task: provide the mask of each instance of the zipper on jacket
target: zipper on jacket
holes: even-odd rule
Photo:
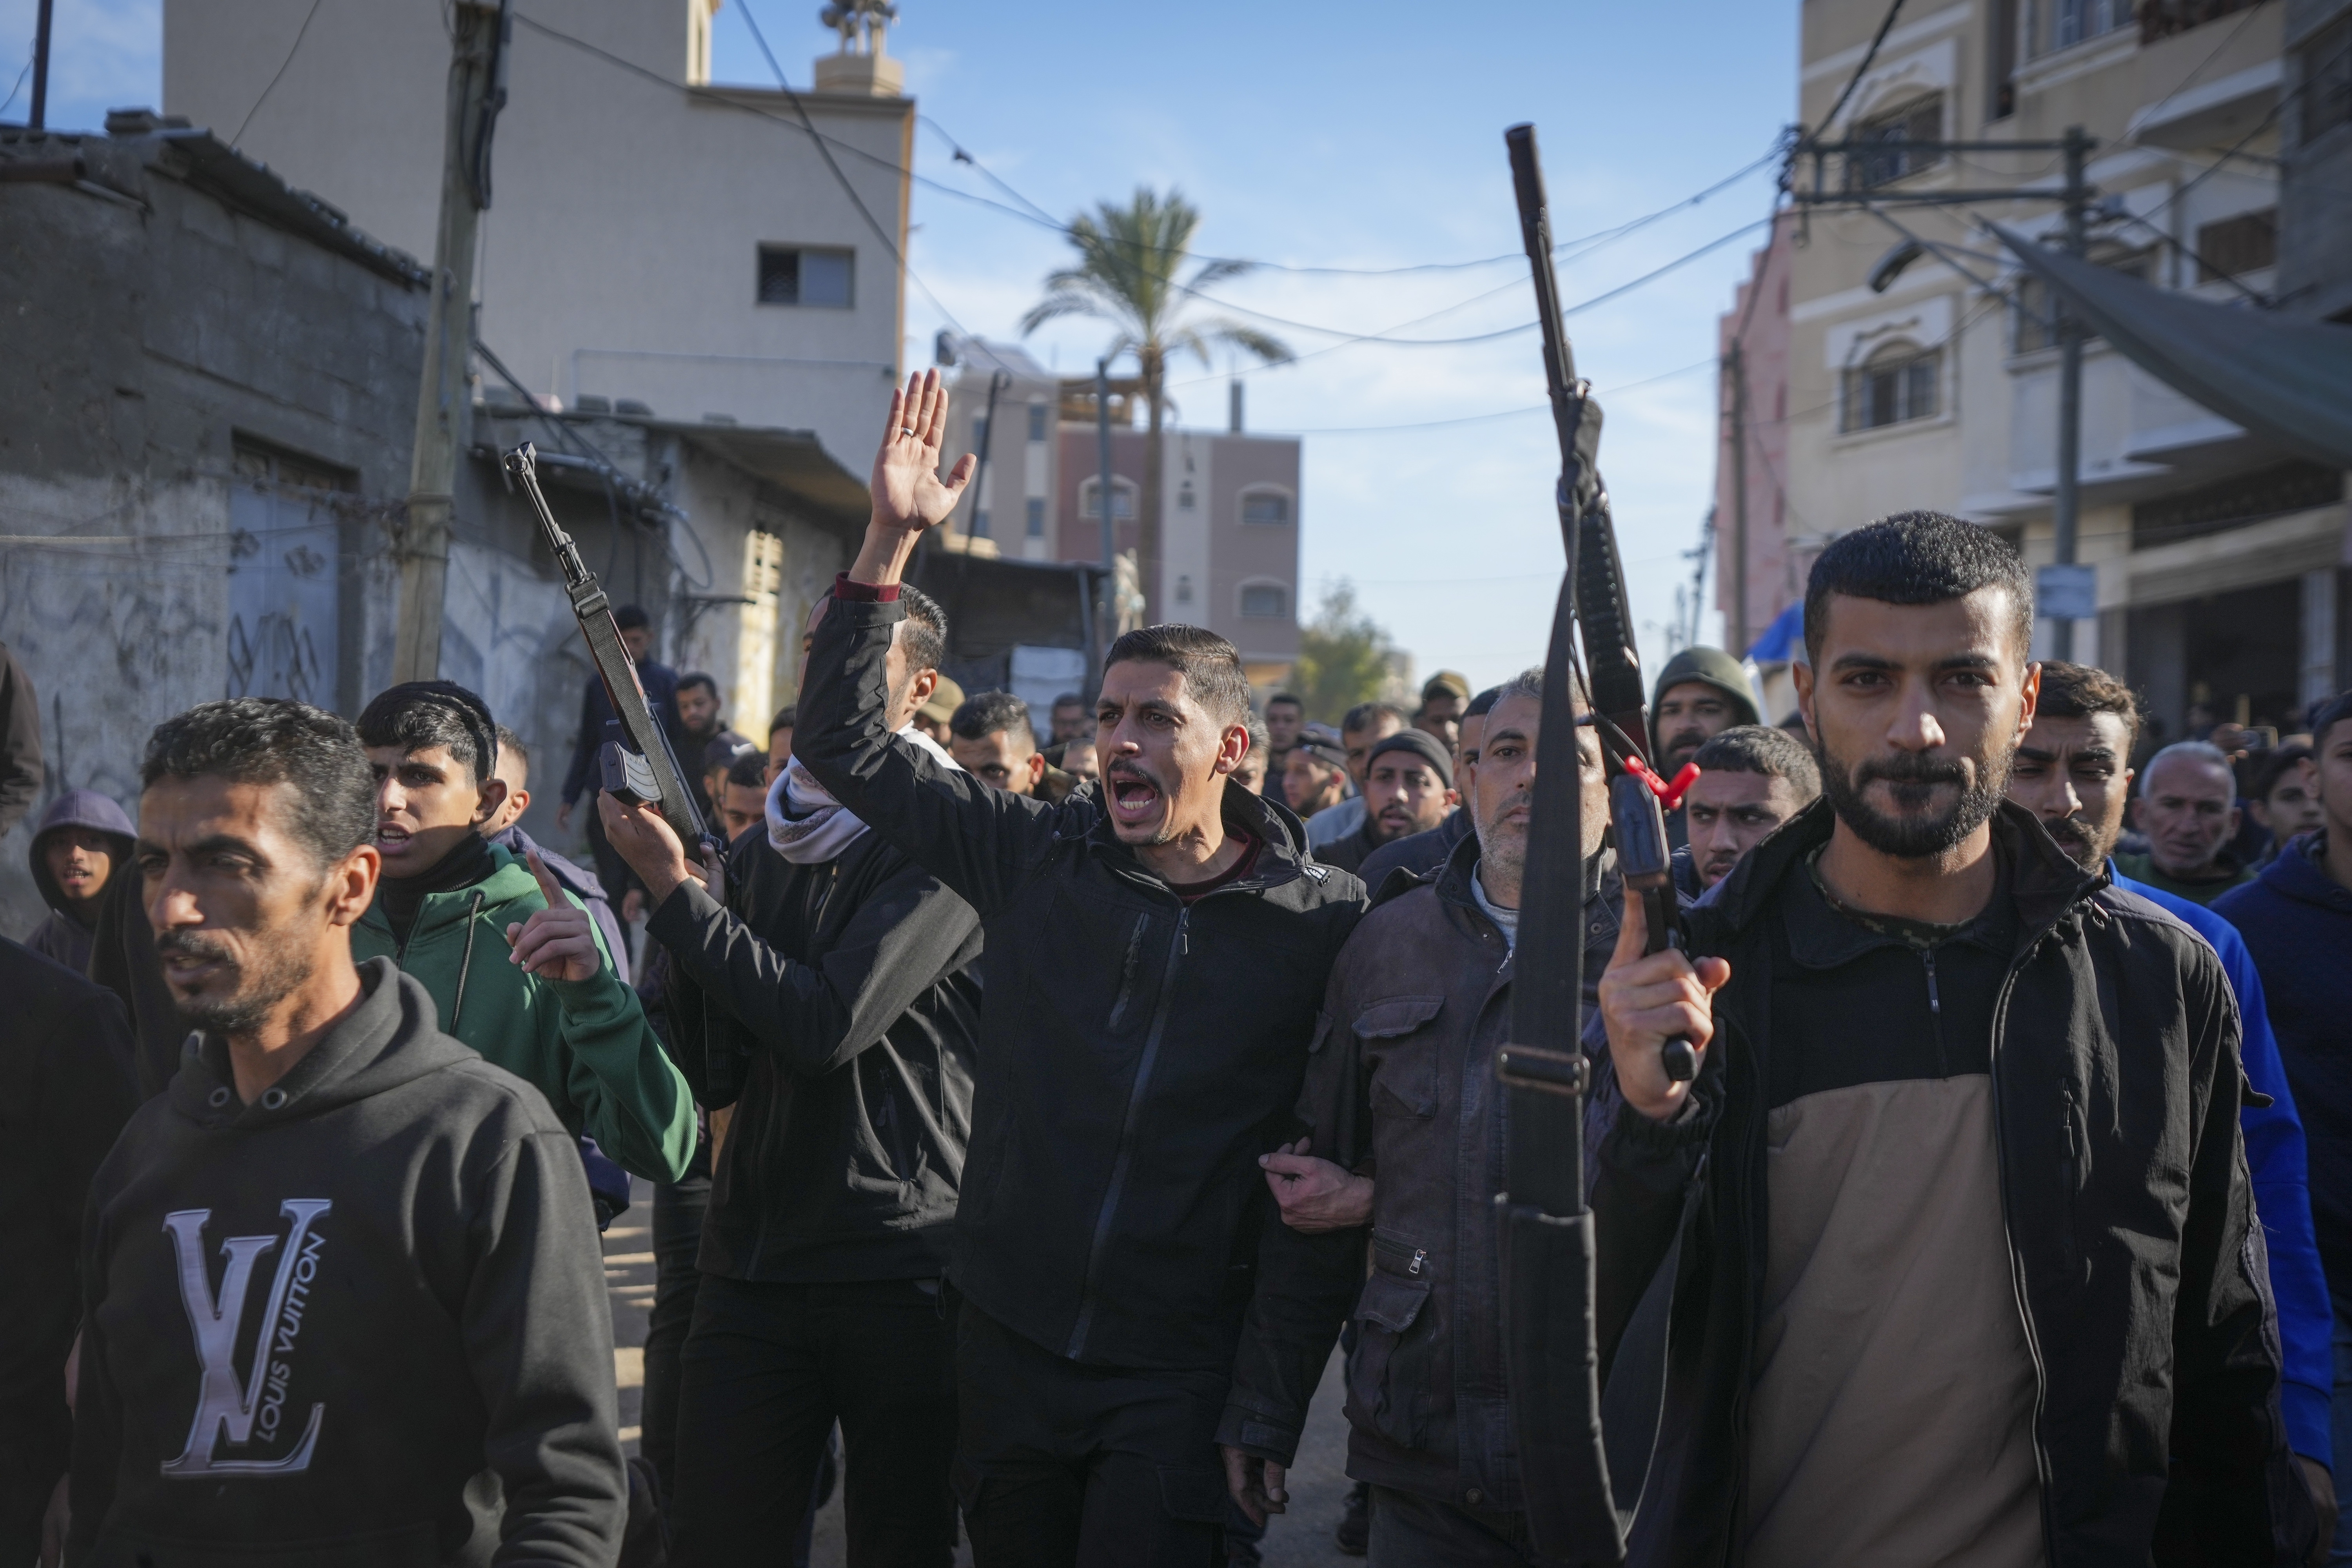
[[[2080,1277],[2079,1247],[2075,1222],[2077,1202],[2087,1168],[2087,1137],[2078,1135],[2080,1121],[2072,1084],[2066,1089],[2063,1110],[2066,1147],[2062,1161],[2062,1189],[2066,1210],[2065,1222],[2060,1228],[2065,1264],[2070,1277]]]
[[[1402,1260],[1403,1271],[1407,1276],[1417,1279],[1423,1276],[1427,1263],[1427,1251],[1375,1229],[1373,1239],[1374,1251]]]
[[[1157,1003],[1131,1088],[1115,1151],[1114,1163],[1100,1206],[1085,1271],[1080,1307],[1064,1355],[1075,1361],[1082,1354],[1097,1304],[1103,1255],[1112,1232],[1124,1184],[1133,1160],[1133,1146],[1137,1124],[1172,1005],[1178,965],[1187,947],[1190,908],[1181,901]],[[1139,917],[1138,941],[1147,917]]]
[[[1951,1069],[1948,1053],[1947,1049],[1940,1009],[1940,1001],[1935,948],[1929,947],[1921,950],[1938,1061],[1939,1071],[1948,1079]]]
[[[1107,1022],[1108,1028],[1114,1032],[1118,1028],[1129,1004],[1139,963],[1142,943],[1149,926],[1149,913],[1139,913],[1124,956],[1120,986]]]

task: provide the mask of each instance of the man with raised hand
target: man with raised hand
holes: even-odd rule
[[[1095,718],[1103,780],[1055,805],[993,790],[889,731],[887,663],[903,568],[919,535],[949,517],[974,467],[968,457],[943,480],[937,472],[948,405],[935,372],[897,392],[871,485],[875,507],[864,548],[817,628],[802,697],[795,756],[835,798],[979,911],[988,944],[971,1145],[950,1278],[960,1293],[958,1489],[980,1565],[1208,1562],[1225,1516],[1225,1489],[1214,1440],[1262,1226],[1276,1222],[1255,1161],[1297,1100],[1329,966],[1364,904],[1355,879],[1307,860],[1296,817],[1229,782],[1246,741],[1247,681],[1234,647],[1202,628],[1165,625],[1126,634],[1108,649]]]
[[[635,993],[607,961],[604,938],[585,910],[534,856],[524,863],[481,835],[499,816],[506,787],[497,779],[495,723],[478,696],[453,682],[406,682],[377,695],[355,726],[378,783],[376,846],[383,873],[352,939],[360,957],[387,956],[434,996],[445,1030],[538,1088],[570,1131],[593,1138],[607,1157],[652,1182],[677,1181],[692,1156],[697,1132],[691,1091],[652,1028]]]
[[[290,700],[247,699],[204,704],[157,727],[144,758],[135,862],[169,985],[191,1037],[167,1091],[139,1109],[94,1181],[82,1238],[84,1325],[76,1408],[68,1562],[82,1563],[528,1564],[607,1568],[621,1545],[627,1491],[617,1433],[611,1324],[589,1199],[572,1140],[538,1091],[438,1029],[435,998],[384,958],[354,963],[352,933],[375,894],[374,787],[351,723]]]
[[[2245,942],[2221,913],[2114,873],[2110,857],[2122,827],[2134,774],[2128,764],[2139,725],[2138,705],[2130,690],[2106,671],[2065,661],[2044,660],[2034,721],[2019,746],[2008,785],[2009,798],[2034,812],[2057,845],[2088,872],[2109,872],[2117,889],[2143,898],[2189,925],[2214,949],[2230,981],[2242,1020],[2242,1063],[2252,1091],[2239,1116],[2266,1250],[2284,1353],[2281,1405],[2292,1447],[2301,1460],[2326,1526],[2336,1511],[2332,1468],[2333,1314],[2313,1226],[2305,1134],[2271,1024],[2261,977]]]
[[[2279,1414],[2280,1358],[2237,1117],[2243,1086],[2235,1003],[2213,951],[2182,924],[2076,865],[2002,790],[2038,699],[2030,574],[1998,535],[1941,514],[1911,511],[1840,536],[1811,569],[1798,693],[1821,759],[1824,796],[1761,844],[1685,919],[1687,949],[1645,955],[1643,908],[1633,899],[1601,994],[1609,1061],[1591,1110],[1599,1351],[1605,1374],[1664,1388],[1660,1427],[1629,1550],[1633,1565],[1720,1561],[1758,1568],[1830,1563],[2293,1563],[2314,1546],[2318,1524]],[[1696,1083],[1668,1078],[1663,1046],[1679,1036],[1701,1054]],[[1665,1365],[1616,1359],[1663,1332]],[[1644,1295],[1665,1267],[1675,1294]]]

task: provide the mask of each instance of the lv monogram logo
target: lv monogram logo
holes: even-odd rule
[[[291,1223],[262,1315],[248,1373],[240,1380],[235,1363],[253,1274],[258,1262],[279,1245],[277,1236],[228,1237],[220,1245],[226,1262],[217,1298],[210,1287],[202,1237],[210,1210],[184,1210],[167,1214],[163,1226],[172,1240],[183,1298],[202,1373],[197,1405],[184,1451],[160,1467],[163,1476],[173,1479],[299,1474],[308,1468],[321,1428],[324,1404],[312,1405],[305,1430],[293,1451],[275,1459],[215,1457],[223,1440],[233,1450],[253,1443],[257,1426],[263,1444],[274,1444],[281,1435],[291,1352],[299,1331],[324,1240],[311,1227],[332,1205],[329,1199],[289,1199],[279,1212]]]

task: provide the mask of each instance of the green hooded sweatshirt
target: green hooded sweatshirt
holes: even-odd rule
[[[493,1063],[539,1088],[567,1131],[590,1136],[619,1165],[653,1182],[675,1182],[685,1173],[697,1140],[692,1092],[655,1034],[634,992],[614,974],[601,931],[594,938],[606,965],[584,982],[556,981],[528,973],[511,963],[505,931],[547,906],[536,879],[504,848],[492,846],[492,873],[469,887],[425,895],[406,945],[398,942],[377,899],[358,924],[352,942],[355,962],[383,955],[422,984],[436,1004],[439,1027]]]

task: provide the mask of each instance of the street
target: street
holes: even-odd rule
[[[1354,1562],[1331,1545],[1349,1485],[1344,1473],[1346,1428],[1342,1415],[1341,1358],[1335,1352],[1317,1394],[1297,1467],[1290,1477],[1291,1511],[1275,1521],[1263,1545],[1264,1562],[1275,1568],[1306,1568]],[[652,1191],[647,1183],[634,1182],[631,1206],[616,1218],[603,1238],[614,1336],[621,1432],[626,1454],[638,1452],[643,1387],[643,1345],[656,1279],[651,1231]],[[839,1489],[817,1518],[810,1568],[843,1568],[845,1558]],[[962,1568],[971,1562],[969,1543],[960,1548],[956,1563]]]

